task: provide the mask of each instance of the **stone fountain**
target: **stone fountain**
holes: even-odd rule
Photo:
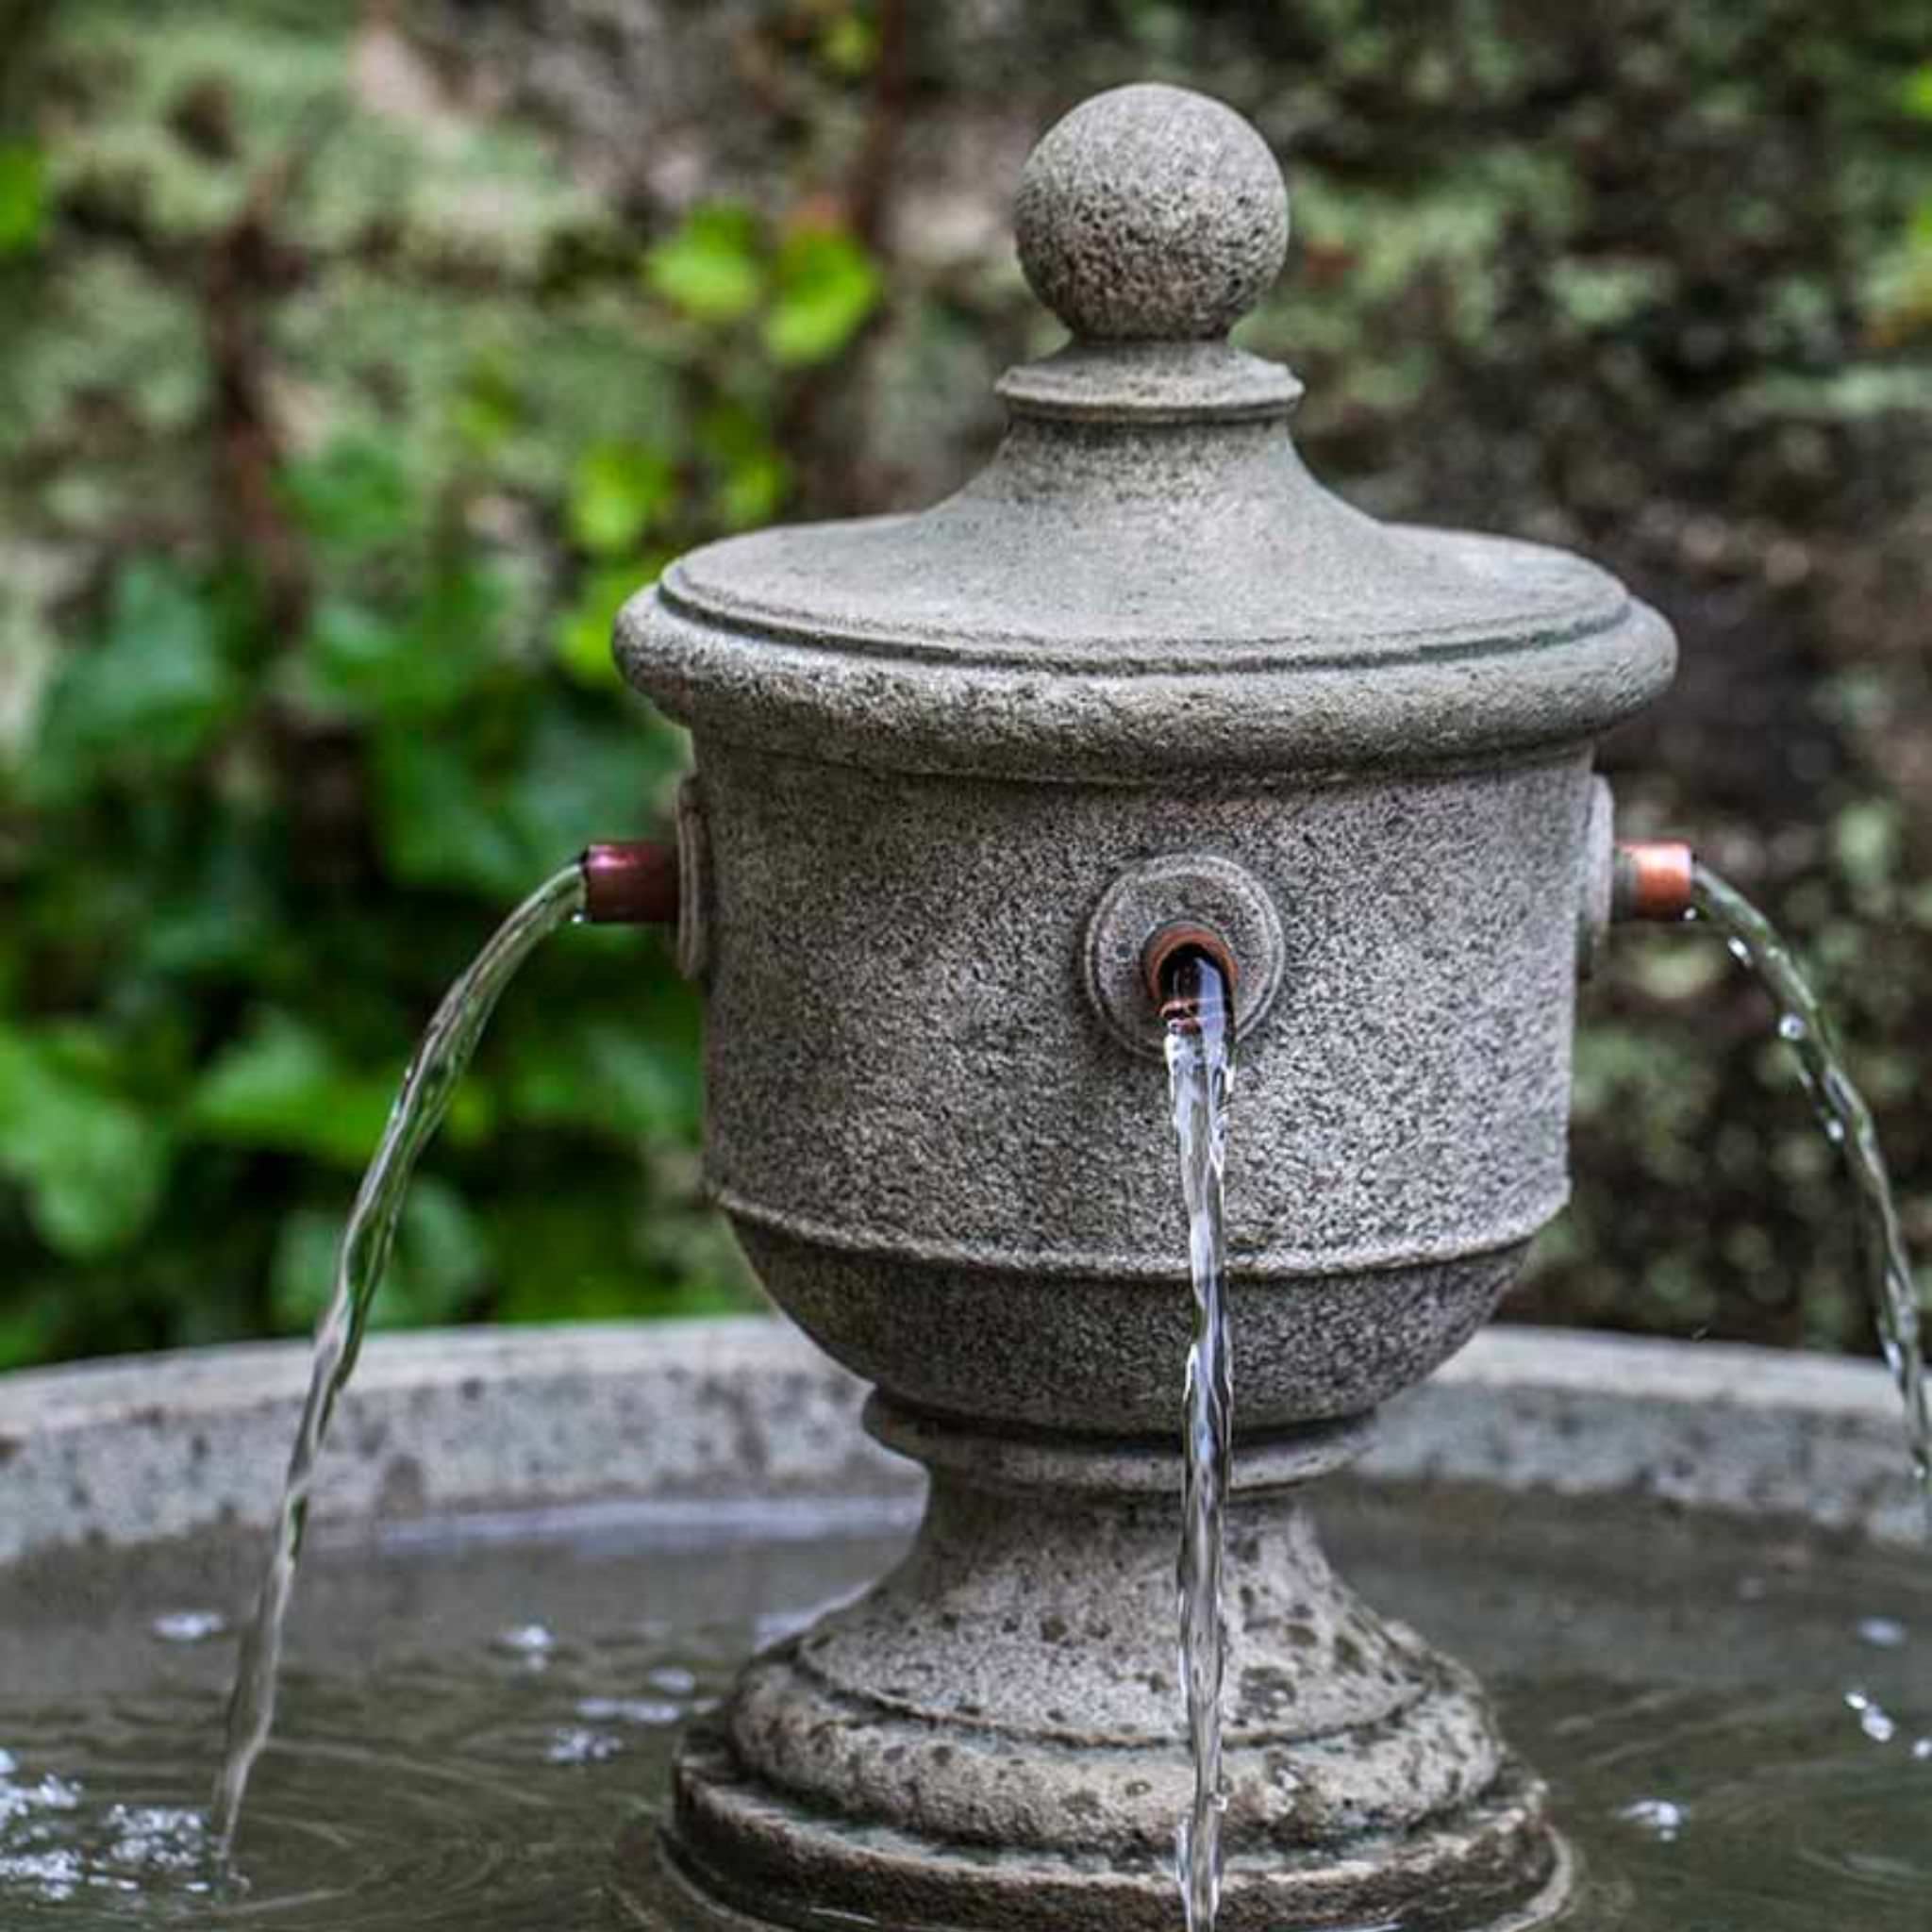
[[[1373,522],[1311,479],[1287,433],[1297,381],[1225,341],[1282,266],[1290,216],[1277,163],[1244,120],[1199,94],[1142,85],[1088,101],[1038,144],[1017,197],[1020,260],[1073,340],[1002,380],[1010,428],[987,471],[928,512],[755,533],[693,552],[624,611],[617,650],[628,679],[692,731],[697,763],[683,802],[683,958],[708,990],[708,1175],[771,1294],[826,1352],[874,1385],[867,1426],[931,1473],[929,1509],[910,1557],[869,1594],[752,1662],[724,1711],[685,1741],[659,1855],[700,1900],[762,1924],[1131,1931],[1176,1924],[1171,1846],[1191,1789],[1173,1627],[1188,1269],[1143,953],[1175,921],[1211,932],[1235,962],[1242,1072],[1228,1178],[1239,1446],[1230,1524],[1226,1928],[1529,1925],[1561,1907],[1570,1874],[1536,1774],[1510,1754],[1473,1677],[1357,1599],[1324,1563],[1303,1502],[1306,1486],[1363,1450],[1377,1408],[1468,1342],[1507,1288],[1531,1238],[1562,1206],[1574,984],[1611,895],[1609,822],[1591,741],[1663,689],[1674,659],[1669,627],[1598,568],[1535,544]]]

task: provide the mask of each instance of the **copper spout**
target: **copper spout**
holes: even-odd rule
[[[647,840],[591,844],[579,858],[585,890],[583,919],[591,924],[674,924],[679,917],[680,869],[675,846]]]
[[[1694,857],[1691,846],[1679,841],[1621,841],[1614,851],[1611,907],[1614,919],[1674,922],[1685,918],[1692,908]]]
[[[1186,1017],[1198,1003],[1198,995],[1181,983],[1183,967],[1191,957],[1202,959],[1215,967],[1224,984],[1229,1007],[1233,1007],[1240,980],[1239,967],[1226,942],[1215,929],[1193,922],[1178,921],[1159,927],[1147,941],[1141,952],[1142,974],[1147,993],[1164,1021]]]

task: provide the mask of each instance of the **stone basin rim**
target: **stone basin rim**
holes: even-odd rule
[[[777,1319],[741,1318],[418,1332],[375,1339],[342,1406],[317,1497],[317,1519],[352,1532],[440,1514],[576,1507],[638,1496],[708,1502],[915,1495],[924,1478],[865,1437],[858,1421],[866,1389]],[[1390,1405],[1360,1473],[1391,1485],[1440,1481],[1569,1496],[1637,1496],[1673,1507],[1792,1522],[1887,1544],[1918,1542],[1922,1524],[1890,1380],[1878,1363],[1719,1343],[1688,1343],[1507,1325],[1488,1328],[1418,1390]],[[307,1371],[307,1344],[251,1342],[0,1375],[0,1466],[11,1505],[0,1519],[0,1563],[78,1542],[127,1546],[220,1526],[257,1527],[270,1519]]]

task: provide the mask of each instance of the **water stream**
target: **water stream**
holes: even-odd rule
[[[1177,1833],[1177,1874],[1188,1932],[1213,1932],[1223,1874],[1221,1704],[1225,1668],[1225,1627],[1222,1610],[1225,1502],[1231,1472],[1233,1411],[1224,1252],[1224,1178],[1234,1062],[1229,986],[1208,958],[1190,952],[1172,969],[1163,1013],[1173,1120],[1187,1212],[1193,1306],[1184,1407],[1185,1490],[1177,1574],[1181,1664],[1194,1775],[1192,1806]],[[352,1374],[415,1162],[440,1124],[499,996],[535,946],[583,911],[583,871],[575,863],[544,882],[503,924],[442,1001],[418,1047],[342,1234],[330,1303],[317,1329],[312,1372],[253,1618],[243,1637],[228,1709],[226,1747],[209,1814],[208,1835],[225,1870],[251,1774],[273,1726],[283,1639],[312,1483],[337,1401]],[[1932,1439],[1916,1288],[1870,1109],[1845,1072],[1816,998],[1774,926],[1732,887],[1700,865],[1693,875],[1693,916],[1713,925],[1778,1004],[1778,1035],[1789,1044],[1828,1137],[1843,1150],[1857,1192],[1881,1343],[1905,1405],[1914,1469],[1932,1512]]]
[[[1855,1189],[1868,1265],[1871,1298],[1882,1351],[1898,1386],[1904,1407],[1912,1465],[1932,1521],[1932,1415],[1928,1404],[1918,1293],[1887,1169],[1870,1108],[1845,1069],[1816,995],[1777,931],[1760,911],[1721,877],[1698,863],[1692,874],[1693,915],[1722,932],[1734,958],[1757,978],[1778,1006],[1777,1034],[1789,1045],[1825,1134],[1841,1150]]]
[[[1222,1880],[1222,1693],[1225,1665],[1225,1625],[1222,1607],[1224,1506],[1231,1472],[1233,1416],[1224,1251],[1224,1191],[1228,1106],[1235,1076],[1229,989],[1220,971],[1202,955],[1189,954],[1176,967],[1163,1008],[1172,1109],[1189,1223],[1194,1324],[1186,1373],[1184,1509],[1178,1565],[1181,1668],[1194,1774],[1192,1807],[1177,1834],[1177,1873],[1188,1932],[1213,1932]]]
[[[376,1288],[384,1272],[414,1164],[442,1119],[498,998],[536,945],[582,912],[585,889],[582,868],[575,862],[547,880],[507,919],[445,996],[416,1048],[375,1154],[356,1197],[338,1252],[331,1300],[316,1330],[311,1377],[273,1530],[270,1557],[239,1658],[227,1714],[225,1752],[211,1803],[210,1829],[219,1864],[226,1865],[251,1774],[273,1727],[283,1636],[315,1473],[336,1404],[355,1367]]]

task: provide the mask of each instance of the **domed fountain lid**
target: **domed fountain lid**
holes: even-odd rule
[[[1288,241],[1288,198],[1275,160],[1252,126],[1219,102],[1166,86],[1130,86],[1090,99],[1048,131],[1026,164],[1015,209],[1019,255],[1029,283],[1073,333],[1068,346],[1002,380],[1011,425],[996,458],[957,494],[923,513],[762,530],[692,551],[621,614],[617,655],[631,681],[697,730],[808,756],[892,768],[1131,782],[1197,770],[1226,774],[1462,762],[1585,741],[1648,701],[1669,681],[1674,654],[1670,628],[1605,572],[1570,554],[1513,540],[1380,524],[1340,502],[1305,471],[1284,428],[1300,387],[1286,369],[1233,349],[1225,333],[1273,283]]]

